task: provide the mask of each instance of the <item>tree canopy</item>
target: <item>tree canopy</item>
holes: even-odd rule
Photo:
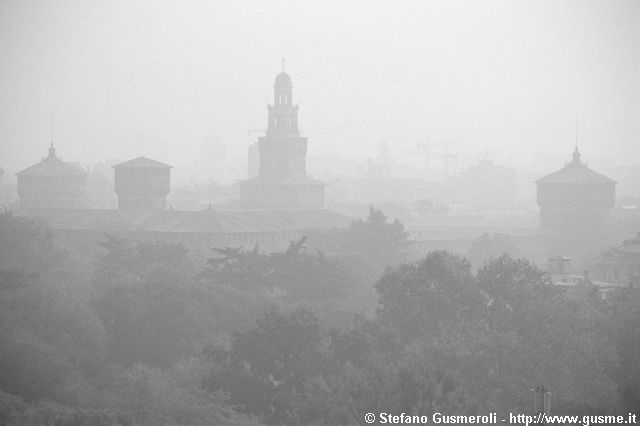
[[[206,261],[197,259],[182,245],[159,241],[136,241],[122,236],[105,235],[100,245],[102,252],[91,262],[57,246],[55,236],[42,221],[0,214],[0,414],[6,424],[113,425],[301,424],[360,425],[366,412],[421,415],[436,411],[466,414],[524,412],[530,409],[530,388],[543,385],[552,391],[554,414],[603,414],[638,410],[639,289],[630,287],[609,292],[605,300],[594,293],[579,299],[568,297],[564,289],[553,284],[548,274],[527,260],[505,255],[493,256],[474,269],[465,257],[437,250],[414,262],[402,261],[409,239],[400,222],[389,222],[382,212],[372,208],[368,218],[354,222],[338,239],[343,251],[308,251],[306,238],[291,242],[286,251],[269,253],[256,249],[217,248]],[[378,304],[376,309],[359,309],[358,298]]]

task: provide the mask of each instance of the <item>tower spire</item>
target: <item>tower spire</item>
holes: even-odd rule
[[[285,70],[285,58],[282,58],[282,71],[284,74]]]
[[[55,158],[56,156],[54,144],[54,135],[53,116],[53,112],[51,112],[50,117],[50,142],[49,153],[48,157],[51,158]]]
[[[575,147],[573,155],[573,159],[572,163],[575,164],[579,164],[581,163],[579,150],[578,149],[578,122],[577,115],[576,113],[575,122]]]
[[[575,120],[575,150],[577,153],[578,149],[578,120],[577,115],[576,113]]]

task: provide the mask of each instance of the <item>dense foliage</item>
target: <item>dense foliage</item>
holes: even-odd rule
[[[401,223],[388,221],[382,212],[372,209],[368,218],[354,222],[350,229],[325,243],[329,253],[308,250],[306,239],[292,242],[287,251],[272,253],[235,248],[215,249],[205,264],[195,260],[184,246],[162,242],[140,242],[106,234],[101,242],[102,252],[95,260],[60,248],[45,223],[4,213],[0,215],[0,424],[15,425],[351,425],[362,424],[364,412],[428,414],[438,411],[459,414],[530,411],[532,387],[543,385],[553,392],[553,413],[600,414],[638,411],[640,407],[640,290],[631,288],[619,290],[604,300],[595,293],[572,299],[551,283],[547,274],[527,261],[504,255],[488,259],[475,269],[467,259],[445,251],[436,251],[413,263],[402,263],[403,254],[411,248]]]

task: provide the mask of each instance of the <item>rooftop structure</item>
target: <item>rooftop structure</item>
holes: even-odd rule
[[[572,161],[560,170],[537,180],[537,199],[540,210],[540,228],[556,235],[555,253],[571,256],[576,261],[572,266],[578,269],[584,267],[589,258],[608,245],[608,236],[606,230],[608,217],[615,202],[615,181],[591,169],[582,163],[580,154],[576,146]]]
[[[594,263],[594,270],[597,277],[601,279],[616,283],[634,285],[640,285],[640,232],[636,237],[628,240],[623,241],[620,245],[609,249],[600,256]]]
[[[49,149],[48,156],[44,158],[40,162],[17,173],[17,184],[21,209],[46,208],[59,208],[76,209],[86,207],[86,193],[87,175],[85,171],[64,161],[56,155],[56,151],[52,143]]]
[[[577,147],[575,148],[572,161],[562,169],[537,180],[537,200],[540,207],[540,227],[560,231],[579,224],[595,226],[600,226],[615,202],[615,181],[591,169],[582,163]]]
[[[166,198],[170,191],[170,171],[172,166],[144,157],[139,157],[113,166],[115,178],[115,191],[118,196],[118,208],[122,210],[162,210],[166,209]]]

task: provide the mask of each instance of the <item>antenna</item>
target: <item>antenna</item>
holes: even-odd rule
[[[282,58],[282,72],[285,72],[285,58]]]

